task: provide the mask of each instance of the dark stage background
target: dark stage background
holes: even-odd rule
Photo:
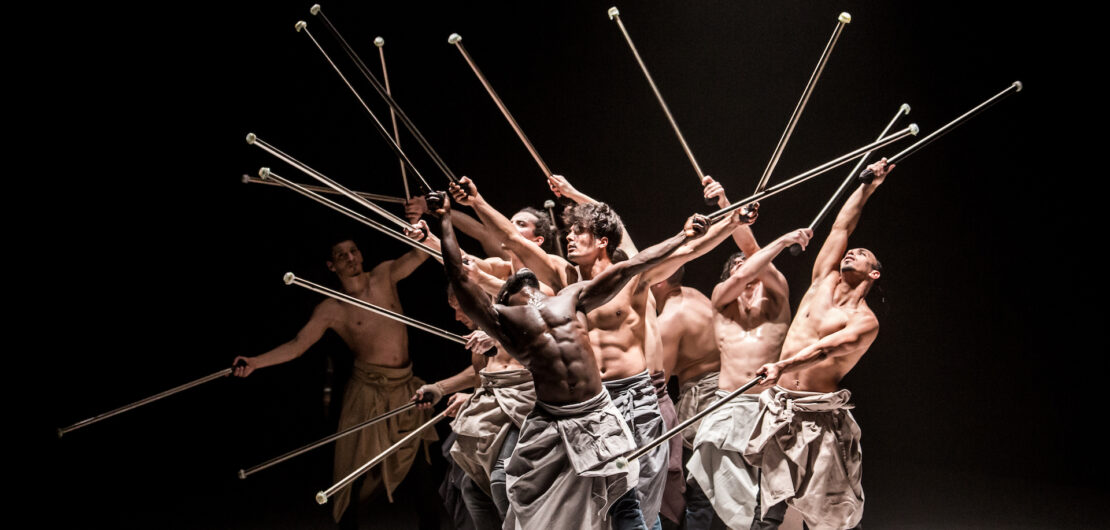
[[[40,14],[51,28],[30,45],[52,66],[35,75],[37,136],[53,130],[51,150],[33,155],[50,174],[38,192],[62,194],[65,212],[34,245],[28,286],[44,281],[54,295],[34,297],[33,312],[64,323],[44,330],[42,362],[52,375],[24,393],[38,411],[45,509],[33,512],[46,523],[119,528],[330,528],[330,508],[315,505],[312,494],[330,484],[330,447],[239,482],[235,472],[332,431],[335,420],[320,403],[325,362],[349,363],[350,354],[332,334],[297,361],[258,372],[247,380],[219,381],[54,440],[52,430],[227,366],[234,355],[257,355],[291,338],[322,297],[280,282],[283,272],[334,285],[324,263],[330,242],[354,233],[370,266],[407,248],[284,189],[240,184],[239,176],[265,166],[299,182],[310,180],[242,140],[249,131],[353,189],[402,196],[396,161],[357,102],[294,22],[302,19],[353,79],[356,72],[303,1],[221,3],[153,3],[126,9],[98,4]],[[868,526],[875,528],[1095,526],[1094,509],[1105,497],[1097,422],[1089,419],[1092,382],[1104,364],[1065,338],[1090,328],[1065,295],[1083,288],[1052,275],[1086,258],[1061,243],[1054,201],[1040,198],[1071,175],[1043,168],[1045,141],[1069,131],[1050,126],[1050,79],[1038,61],[1054,37],[1008,5],[865,2],[639,2],[620,4],[624,20],[701,164],[736,200],[752,190],[842,9],[853,14],[771,181],[775,183],[872,140],[904,101],[914,108],[909,118],[928,133],[1019,79],[1027,87],[911,158],[894,172],[868,205],[851,245],[872,248],[883,261],[885,298],[878,341],[846,380],[864,435]],[[585,192],[616,206],[640,248],[671,235],[691,212],[707,212],[695,176],[603,2],[544,2],[517,5],[332,2],[324,10],[377,73],[374,36],[383,35],[394,96],[456,173],[473,177],[490,202],[506,212],[550,198],[544,178],[446,36],[456,31],[550,166]],[[842,169],[763,203],[755,233],[764,242],[809,222],[847,170]],[[399,286],[407,314],[461,332],[444,300],[444,274],[431,260]],[[469,357],[455,345],[415,330],[409,334],[416,374],[431,382],[465,367]],[[709,292],[730,249],[730,242],[688,267],[687,284]],[[795,305],[807,284],[814,252],[776,260],[790,281]],[[428,179],[439,188],[446,181],[402,128],[402,144]],[[383,120],[389,111],[360,78],[359,91]],[[403,521],[413,509],[402,505],[388,514]]]

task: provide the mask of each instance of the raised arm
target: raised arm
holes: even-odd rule
[[[646,249],[628,260],[611,265],[579,289],[578,300],[580,310],[587,312],[608,302],[634,277],[661,262],[687,241],[702,236],[708,228],[709,219],[701,215],[695,215],[687,220],[684,230],[662,242]]]
[[[885,157],[867,167],[874,172],[874,179],[869,183],[862,184],[848,198],[840,210],[834,222],[829,235],[816,258],[811,279],[815,281],[839,269],[839,264],[847,249],[849,236],[857,226],[864,205],[895,165],[887,166]]]
[[[562,175],[552,175],[548,180],[549,186],[554,194],[558,197],[565,197],[573,201],[577,204],[591,203],[596,204],[600,202],[579,191]],[[622,221],[621,225],[622,237],[618,249],[623,251],[627,256],[631,257],[636,255],[638,251],[625,226]]]
[[[720,310],[737,299],[749,283],[758,279],[763,279],[765,283],[772,282],[768,286],[772,292],[780,292],[785,295],[788,291],[785,280],[772,264],[773,259],[786,248],[793,244],[798,244],[804,249],[812,236],[812,231],[808,229],[799,229],[785,234],[747,258],[737,271],[714,288],[711,300],[715,309]]]
[[[412,397],[413,401],[419,402],[429,395],[430,399],[427,403],[418,403],[417,408],[424,409],[431,409],[443,396],[461,391],[466,389],[473,388],[480,384],[480,379],[473,366],[468,366],[460,372],[437,382],[421,386]]]
[[[877,336],[879,324],[873,314],[867,313],[853,318],[843,329],[822,338],[812,345],[802,349],[792,357],[762,366],[756,373],[766,375],[763,385],[774,385],[783,374],[797,371],[807,366],[821,361],[829,357],[837,357],[851,354],[861,351],[866,351]]]
[[[333,321],[335,307],[338,302],[331,300],[326,300],[316,306],[310,319],[293,339],[263,354],[253,357],[236,357],[232,364],[238,364],[241,359],[244,365],[235,367],[234,375],[238,377],[246,377],[257,369],[284,363],[300,357],[314,344],[320,340]]]
[[[439,211],[441,224],[441,248],[447,278],[454,290],[455,296],[465,314],[479,327],[496,340],[505,345],[510,343],[501,327],[499,318],[489,296],[474,282],[469,277],[462,263],[462,257],[451,221],[450,201],[444,193],[442,197],[442,206]]]
[[[760,248],[749,226],[745,225],[740,227],[732,232],[733,239],[739,249],[749,256],[754,255]],[[732,203],[726,197],[724,188],[721,184],[707,175],[702,182],[704,195],[707,200],[711,199],[715,199],[719,208],[723,208],[728,206]],[[758,203],[752,205],[753,210],[758,207]]]
[[[499,234],[506,247],[520,258],[523,263],[536,274],[538,281],[549,285],[557,291],[568,285],[567,272],[568,265],[565,261],[561,264],[551,258],[539,245],[522,236],[510,220],[491,206],[478,192],[477,188],[468,177],[463,177],[458,184],[452,183],[449,188],[454,199],[461,204],[470,205],[485,225]]]
[[[746,226],[753,223],[758,213],[754,208],[750,211],[736,212],[724,221],[720,221],[710,226],[703,237],[689,240],[685,242],[658,265],[650,269],[644,276],[644,281],[649,284],[653,284],[668,278],[684,264],[707,253],[718,245],[740,226]]]

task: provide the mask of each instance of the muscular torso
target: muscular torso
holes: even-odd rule
[[[477,355],[483,359],[482,366],[475,365],[476,372],[484,369],[490,372],[525,369],[525,366],[515,359],[502,347],[499,344],[496,348],[497,354],[489,358],[484,355]]]
[[[536,298],[537,302],[513,306],[495,305],[499,320],[506,336],[515,340],[510,348],[514,355],[532,373],[538,400],[557,405],[582,402],[594,397],[601,392],[601,378],[587,332],[586,317],[577,311],[577,292],[551,297]]]
[[[681,287],[680,291],[669,296],[663,303],[663,307],[658,316],[658,325],[662,343],[663,365],[670,368],[667,376],[676,375],[680,385],[709,372],[719,370],[721,365],[720,354],[714,335],[713,320],[714,313],[711,302],[706,296],[697,290],[689,287]]]
[[[790,321],[790,312],[786,293],[776,293],[761,281],[756,281],[747,286],[738,298],[713,315],[714,332],[721,358],[719,388],[728,391],[735,390],[755,377],[755,373],[764,363],[777,361]],[[762,386],[755,386],[746,393],[757,393],[762,390]]]
[[[337,333],[361,362],[392,367],[402,367],[409,363],[407,330],[405,325],[354,306],[330,298],[320,305],[325,309],[329,328]],[[388,267],[383,264],[371,271],[363,273],[367,279],[361,292],[347,293],[369,303],[398,313],[402,310],[395,284],[390,281]]]
[[[836,303],[834,295],[842,279],[839,273],[832,273],[812,285],[800,303],[796,317],[789,328],[782,350],[780,359],[787,359],[823,338],[844,329],[854,318],[874,318],[874,314],[863,299],[854,306],[841,306]],[[839,390],[839,382],[855,365],[866,351],[874,336],[869,340],[861,340],[854,349],[846,354],[827,357],[796,371],[783,374],[778,384],[787,389],[820,392],[833,392]]]
[[[590,340],[602,378],[607,381],[631,377],[644,371],[647,367],[645,344],[648,332],[646,313],[650,292],[639,276],[631,281],[615,296],[607,303],[587,313],[584,324],[588,327]]]

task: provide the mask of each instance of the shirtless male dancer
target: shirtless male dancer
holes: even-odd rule
[[[502,528],[508,508],[505,467],[516,445],[520,428],[534,406],[536,395],[530,372],[469,319],[462,310],[449,283],[448,303],[455,311],[455,318],[473,331],[467,336],[467,348],[472,351],[472,365],[461,373],[434,384],[421,387],[413,398],[417,400],[428,394],[433,396],[432,402],[421,407],[430,407],[444,395],[454,393],[448,403],[448,415],[456,418],[451,424],[457,439],[450,449],[450,457],[467,475],[460,488],[463,500],[477,530],[494,530]],[[459,392],[476,386],[473,395]],[[493,355],[482,355],[493,348]]]
[[[292,340],[256,357],[236,357],[246,365],[235,369],[234,375],[245,378],[257,369],[284,363],[300,357],[330,329],[337,333],[354,354],[354,368],[345,392],[338,426],[341,430],[407,403],[423,381],[413,376],[408,351],[408,334],[403,324],[328,297],[316,306],[309,321]],[[346,240],[333,245],[327,266],[339,279],[344,293],[398,313],[402,311],[396,287],[397,282],[409,276],[428,256],[415,248],[393,260],[384,261],[367,272],[363,270],[363,258],[354,241]],[[334,477],[339,480],[430,418],[430,412],[413,410],[403,413],[337,441],[335,446]],[[358,499],[366,501],[383,481],[389,498],[409,471],[421,444],[414,443],[401,448],[364,477]],[[350,488],[345,488],[334,496],[333,516],[338,522],[350,502]],[[423,438],[426,442],[438,439],[434,430],[428,430]]]
[[[634,487],[638,462],[621,471],[612,460],[636,446],[629,429],[602,386],[601,377],[588,334],[586,314],[617,296],[625,285],[651,266],[658,264],[689,239],[704,234],[708,219],[698,215],[687,221],[685,231],[637,255],[632,259],[609,267],[589,281],[577,283],[550,297],[541,293],[536,275],[524,268],[509,278],[494,304],[467,276],[462,265],[445,200],[442,240],[446,271],[464,313],[526,366],[534,377],[537,401],[520,434],[518,444],[507,467],[509,507],[506,528],[608,528],[610,517],[615,528],[644,527],[642,514],[609,513],[614,502]]]
[[[849,410],[850,391],[838,388],[841,380],[864,355],[877,336],[879,323],[864,298],[881,274],[881,264],[870,250],[859,248],[847,250],[848,238],[858,224],[863,206],[893,168],[884,159],[869,166],[875,179],[862,185],[844,203],[825,242],[815,260],[811,285],[799,305],[796,316],[788,330],[779,360],[764,365],[756,372],[765,376],[765,385],[776,385],[760,394],[760,412],[744,451],[748,461],[762,470],[760,501],[765,510],[783,501],[800,512],[808,526],[820,528],[852,528],[858,526],[863,514],[864,495],[860,484],[861,472],[860,430]],[[804,432],[805,440],[797,435]]]
[[[754,216],[744,217],[738,214],[710,227],[706,236],[694,240],[669,256],[666,260],[628,283],[608,302],[588,312],[586,322],[592,347],[606,388],[634,434],[637,444],[643,445],[662,434],[665,429],[655,388],[649,375],[649,361],[662,362],[657,353],[659,339],[655,324],[654,304],[650,296],[650,285],[670,275],[682,264],[711,250],[743,222],[750,223]],[[521,248],[518,255],[540,280],[553,282],[552,286],[563,285],[578,272],[584,280],[591,280],[614,266],[612,255],[621,246],[630,255],[635,254],[635,248],[622,238],[625,230],[618,215],[605,203],[582,202],[566,213],[565,218],[568,227],[566,260]],[[618,510],[626,513],[641,512],[649,526],[656,526],[667,477],[669,447],[661,445],[640,459],[640,475],[635,494],[630,494],[618,502]],[[470,179],[465,178],[449,186],[456,201],[473,205],[483,222],[495,226],[505,226],[495,220],[499,214],[486,203]],[[512,231],[502,229],[503,234],[511,240],[516,239]]]

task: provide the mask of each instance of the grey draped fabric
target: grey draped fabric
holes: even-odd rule
[[[717,409],[703,419],[694,441],[693,453],[687,465],[690,480],[695,480],[707,496],[717,515],[730,528],[749,528],[753,520],[758,488],[758,470],[747,462],[743,456],[748,443],[751,430],[759,411],[759,395],[741,394]],[[718,389],[712,402],[725,397],[730,392]]]
[[[648,371],[646,370],[640,374],[627,378],[602,382],[611,397],[615,406],[619,410],[632,432],[637,446],[644,446],[663,434],[665,429],[655,390]],[[637,495],[644,518],[649,526],[654,523],[659,513],[666,484],[669,461],[669,444],[662,444],[640,458],[639,480],[636,487]]]
[[[715,395],[718,389],[720,371],[711,371],[683,383],[680,388],[679,397],[676,407],[679,421],[682,422],[700,412],[716,400]],[[684,430],[681,436],[685,447],[692,449],[694,438],[703,420],[696,422]]]
[[[532,409],[536,400],[534,385],[530,372],[524,369],[493,372],[483,371],[479,373],[482,382],[469,399],[461,408],[451,425],[458,438],[450,450],[451,457],[483,491],[490,495],[490,473],[508,433],[513,426],[519,429]]]

